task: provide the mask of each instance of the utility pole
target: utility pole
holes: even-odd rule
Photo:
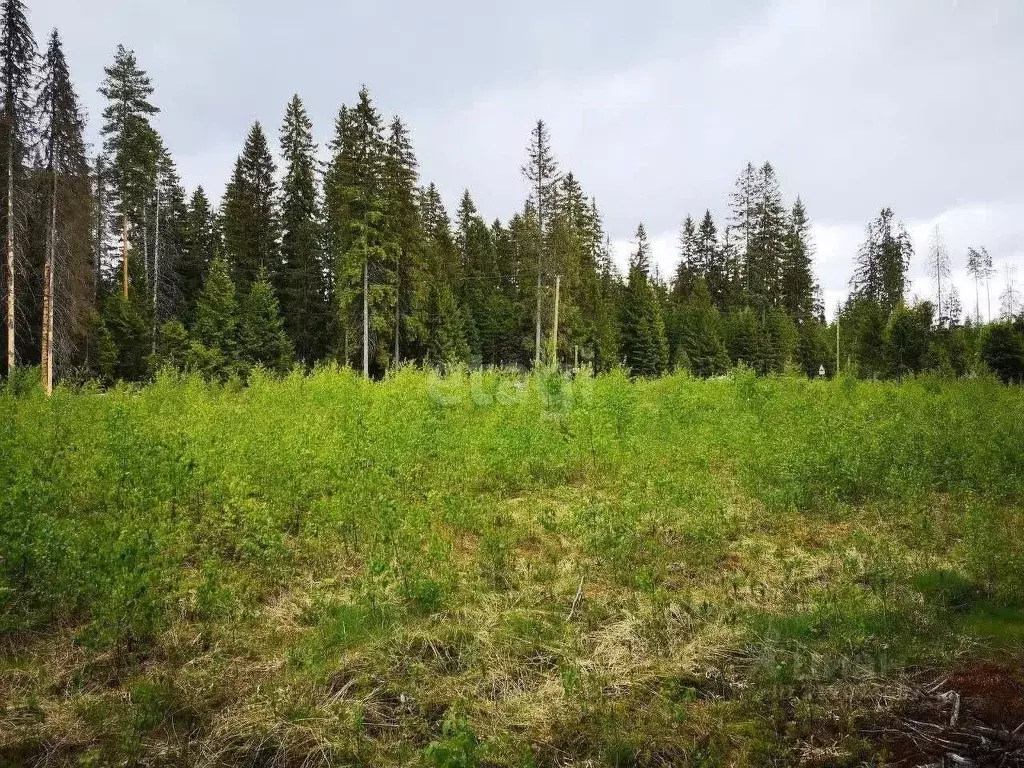
[[[559,316],[560,282],[560,275],[556,275],[554,311],[553,336],[552,362],[557,368],[558,364],[558,338]]]
[[[364,378],[369,378],[369,343],[368,322],[369,318],[368,303],[368,289],[369,285],[368,276],[368,259],[364,259],[363,290],[363,372]]]

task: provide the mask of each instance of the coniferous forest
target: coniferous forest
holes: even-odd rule
[[[549,128],[540,119],[524,142],[524,206],[504,220],[485,220],[467,189],[450,215],[435,186],[420,176],[409,128],[399,116],[383,116],[365,87],[339,109],[323,154],[300,96],[284,105],[280,126],[251,125],[220,201],[200,189],[186,190],[155,123],[160,111],[157,89],[133,50],[119,46],[102,81],[101,145],[93,151],[85,142],[86,123],[57,31],[38,46],[20,0],[5,1],[0,35],[5,261],[3,371],[38,365],[47,388],[53,380],[144,381],[168,365],[223,379],[262,366],[274,372],[332,362],[378,377],[401,364],[533,367],[545,363],[604,372],[622,364],[635,375],[654,376],[680,368],[706,378],[742,363],[762,374],[794,369],[811,376],[840,367],[866,377],[898,377],[927,370],[965,376],[987,366],[1006,381],[1024,375],[1021,306],[1012,280],[992,304],[993,259],[983,247],[963,255],[978,288],[974,309],[964,312],[950,276],[951,257],[938,234],[926,257],[933,282],[928,299],[911,303],[907,274],[915,248],[893,211],[883,207],[851,264],[850,295],[830,326],[816,282],[809,210],[798,196],[787,200],[772,164],[747,164],[737,177],[726,220],[715,221],[710,210],[684,216],[674,274],[658,274],[643,224],[638,224],[626,274],[615,264],[598,205],[571,170],[560,167]]]
[[[680,215],[677,255],[671,271],[638,220],[628,256],[613,243],[587,182],[559,161],[559,139],[541,119],[522,138],[522,166],[492,169],[521,183],[523,206],[491,221],[468,191],[446,202],[417,161],[412,126],[378,107],[365,86],[339,107],[333,126],[314,125],[299,95],[282,105],[280,123],[249,128],[222,195],[185,187],[161,125],[160,84],[146,75],[146,52],[118,46],[101,78],[102,108],[88,124],[56,30],[42,43],[32,33],[24,0],[0,0],[0,208],[4,314],[0,392],[0,766],[365,768],[785,768],[1024,765],[1024,307],[1011,272],[995,275],[1005,243],[951,254],[939,232],[916,245],[895,211],[881,206],[849,261],[847,298],[825,307],[811,226],[816,203],[786,188],[771,162],[743,163],[729,198]]]

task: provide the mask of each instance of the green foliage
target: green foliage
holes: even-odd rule
[[[238,346],[241,359],[250,364],[263,366],[269,370],[281,373],[285,372],[292,366],[292,346],[281,319],[277,300],[265,270],[260,270],[242,303],[238,325]]]
[[[988,367],[1005,382],[1024,382],[1024,331],[1019,323],[1002,322],[987,326],[982,333],[981,346],[981,358]]]
[[[212,263],[205,280],[203,288],[196,305],[195,320],[192,331],[194,340],[206,349],[222,357],[226,366],[234,365],[238,356],[238,334],[239,312],[234,284],[229,273],[228,262],[221,257]]]
[[[430,743],[423,754],[433,768],[474,768],[480,764],[480,745],[478,739],[463,715],[459,714],[457,710],[451,708],[446,715],[442,726],[441,737]]]
[[[651,284],[647,272],[650,257],[642,227],[638,231],[639,245],[622,299],[620,343],[625,364],[635,376],[658,376],[668,368],[669,352],[663,316],[654,288]]]

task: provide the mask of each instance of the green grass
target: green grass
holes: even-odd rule
[[[876,749],[862,736],[874,696],[909,666],[1024,651],[1024,391],[989,381],[916,380],[896,383],[753,377],[745,371],[720,380],[529,377],[500,372],[440,376],[408,369],[375,384],[346,371],[323,370],[278,381],[257,376],[245,387],[164,376],[148,387],[0,396],[0,764],[345,765],[497,766],[634,765],[750,766],[795,764],[824,747],[828,765],[872,764]]]

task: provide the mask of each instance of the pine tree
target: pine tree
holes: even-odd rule
[[[0,142],[5,164],[5,182],[3,188],[5,255],[4,279],[6,306],[5,322],[6,370],[11,375],[17,362],[16,323],[18,300],[16,285],[18,278],[17,262],[24,258],[27,202],[25,184],[27,154],[33,131],[33,108],[31,97],[38,54],[35,41],[28,23],[24,3],[20,0],[4,0],[0,8],[0,86],[3,90],[3,102],[0,117]]]
[[[280,246],[280,214],[277,203],[275,176],[276,170],[262,126],[257,121],[251,128],[226,189],[221,209],[221,219],[224,255],[230,266],[232,276],[239,289],[245,291],[256,280],[261,268],[266,270],[277,291],[281,291],[282,272]]]
[[[549,133],[543,120],[538,120],[531,133],[527,164],[523,166],[522,172],[530,187],[530,198],[536,218],[537,247],[535,337],[534,368],[539,367],[541,362],[543,290],[548,267],[546,236],[555,212],[555,203],[558,183],[561,177],[552,151]]]
[[[72,85],[59,36],[55,29],[51,36],[43,64],[38,103],[45,191],[40,197],[45,202],[46,242],[43,277],[42,342],[41,358],[45,390],[52,391],[54,368],[70,364],[77,347],[87,334],[92,310],[93,278],[91,261],[92,219],[90,168],[86,157],[84,139],[85,121]]]
[[[976,321],[978,325],[982,324],[980,309],[980,283],[985,282],[988,305],[987,313],[988,321],[991,322],[990,281],[994,271],[992,257],[985,247],[978,249],[971,247],[968,251],[968,261],[967,266],[968,274],[974,278],[976,289]]]
[[[319,217],[320,207],[316,176],[316,148],[312,138],[312,124],[300,99],[296,94],[289,103],[281,132],[281,147],[284,165],[281,201],[282,234],[281,239],[281,304],[288,333],[294,343],[297,357],[303,363],[309,366],[325,354],[327,340],[324,335],[329,313],[324,275],[324,255],[321,248],[323,242]]]
[[[145,220],[148,202],[154,187],[161,147],[158,137],[148,119],[160,111],[149,100],[153,93],[153,87],[149,78],[139,67],[135,53],[120,45],[117,50],[113,64],[104,70],[107,77],[98,91],[108,100],[103,115],[104,151],[108,158],[106,178],[111,182],[110,197],[115,214],[113,219],[121,241],[122,296],[127,296],[131,283],[144,283],[143,270],[146,263],[132,265],[129,253],[132,249],[140,250],[145,258],[142,238],[147,230]]]
[[[282,373],[291,368],[293,353],[292,345],[285,331],[278,302],[266,271],[261,269],[241,304],[238,319],[238,345],[240,360],[253,365],[261,365],[269,370]]]

